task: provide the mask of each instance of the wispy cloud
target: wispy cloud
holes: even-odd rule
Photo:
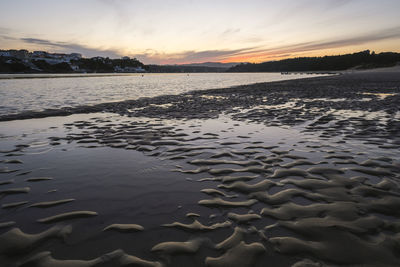
[[[94,48],[78,44],[66,42],[57,42],[43,39],[31,38],[20,38],[20,41],[24,42],[24,43],[40,45],[44,49],[55,49],[60,50],[64,52],[77,52],[82,54],[87,57],[102,56],[107,57],[116,58],[121,56],[119,52],[112,50],[108,49]]]
[[[239,33],[242,30],[239,28],[229,28],[227,29],[221,33],[221,35],[222,37],[229,36]]]
[[[197,62],[216,61],[230,61],[243,60],[258,61],[279,58],[283,58],[301,53],[328,49],[332,49],[365,44],[378,41],[400,38],[400,27],[395,27],[382,30],[378,32],[372,32],[357,36],[349,37],[345,37],[333,40],[317,40],[308,42],[296,43],[284,46],[278,46],[266,48],[258,47],[247,47],[239,49],[208,50],[200,51],[191,50],[174,53],[167,53],[155,50],[149,50],[129,55],[135,57],[144,62],[150,64],[180,64]],[[32,43],[40,45],[44,47],[57,48],[72,52],[72,51],[79,52],[88,57],[95,56],[106,56],[114,58],[122,55],[116,51],[87,47],[82,45],[64,42],[55,42],[43,39],[29,38],[21,38],[21,40],[27,43]]]
[[[390,39],[395,39],[400,38],[400,27],[391,28],[382,30],[378,32],[370,33],[358,36],[351,37],[334,40],[318,42],[314,42],[305,44],[300,44],[298,48],[302,51],[306,51],[323,49],[334,48],[338,48],[348,46],[364,44],[372,42],[385,40]]]
[[[244,49],[226,50],[215,50],[193,51],[186,51],[178,53],[164,53],[152,50],[145,51],[144,53],[135,54],[134,56],[141,60],[145,62],[155,63],[170,64],[180,64],[197,62],[214,61],[219,61],[225,58],[247,51],[255,48],[242,48]]]
[[[317,40],[308,42],[298,43],[288,45],[284,46],[278,46],[274,47],[240,51],[231,55],[235,60],[239,57],[242,58],[246,57],[251,58],[271,58],[285,57],[287,54],[291,54],[323,50],[328,49],[333,49],[366,44],[378,41],[393,39],[400,39],[400,27],[395,27],[382,30],[378,32],[373,32],[357,36],[342,38],[334,40]]]
[[[193,50],[189,50],[173,53],[167,53],[160,50],[146,50],[142,52],[133,53],[128,56],[135,57],[147,64],[180,64],[211,61],[221,61],[225,62],[236,61],[263,61],[289,57],[290,56],[297,56],[303,53],[321,51],[328,49],[338,49],[352,46],[363,45],[379,41],[400,39],[400,26],[381,30],[376,32],[371,32],[355,36],[338,38],[334,39],[316,40],[305,42],[294,43],[286,45],[250,47],[246,47],[239,49],[226,49],[204,50],[199,51]],[[2,33],[7,33],[7,29],[3,30],[0,27],[0,38],[4,40],[15,40],[26,44],[35,45],[40,49],[61,52],[78,52],[87,57],[100,56],[115,58],[122,56],[122,53],[117,50],[92,47],[70,42],[61,42],[35,38],[17,38]],[[238,32],[238,29],[228,29],[226,34]]]

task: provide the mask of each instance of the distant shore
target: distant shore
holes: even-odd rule
[[[148,72],[144,73],[61,73],[30,73],[22,74],[18,73],[12,74],[0,74],[0,79],[33,79],[42,78],[40,79],[49,78],[67,78],[88,77],[97,77],[120,76],[139,76],[159,74],[184,74],[193,75],[201,73],[228,73],[226,72],[189,72],[185,73],[169,72],[171,73],[165,72]],[[281,73],[282,75],[301,74],[313,74],[317,75],[322,74],[329,74],[333,75],[343,73],[339,72],[331,71],[333,72],[325,71],[319,72],[293,72]],[[271,73],[271,72],[264,72],[267,73]],[[273,73],[277,72],[272,72]]]
[[[107,73],[0,73],[0,79],[21,79],[50,78],[63,78],[90,77],[96,77],[119,76],[139,76],[151,74],[168,74],[168,72],[156,72],[134,73],[122,73],[111,72]],[[333,75],[338,74],[361,73],[371,73],[394,72],[400,72],[400,66],[399,65],[392,67],[386,67],[370,69],[361,70],[357,69],[353,69],[338,71],[328,71],[330,70],[322,71],[297,71],[279,72],[283,75],[300,74],[329,74]],[[183,72],[185,73],[169,72],[175,74],[195,74],[198,72]],[[270,73],[269,71],[264,73]],[[279,73],[278,71],[273,73]],[[198,73],[203,73],[202,71]],[[242,71],[238,73],[243,73]]]
[[[47,78],[68,78],[87,77],[96,77],[117,76],[123,76],[140,75],[144,75],[140,73],[67,73],[63,74],[45,73],[39,73],[37,74],[0,74],[0,80],[3,79],[25,79],[30,78],[28,79]]]

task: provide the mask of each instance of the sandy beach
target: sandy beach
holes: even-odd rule
[[[382,71],[350,72],[339,75],[257,84],[116,102],[0,116],[0,265],[49,267],[66,266],[238,266],[400,266],[399,248],[400,242],[399,206],[400,202],[400,74],[397,67]]]

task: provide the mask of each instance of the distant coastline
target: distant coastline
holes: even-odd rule
[[[69,78],[90,77],[98,77],[117,76],[121,76],[140,75],[140,73],[0,73],[0,80],[5,79],[27,79],[25,78],[34,79],[39,79],[50,78],[48,79],[57,78]]]
[[[146,65],[135,58],[131,58],[126,56],[118,59],[99,57],[85,58],[79,53],[64,54],[56,53],[50,53],[45,51],[11,50],[0,50],[0,74],[84,74],[88,73],[93,74],[110,74],[117,73],[121,74],[132,73],[199,73],[222,72],[280,72],[283,74],[290,74],[293,72],[306,73],[327,73],[350,70],[359,70],[392,67],[400,63],[400,53],[390,52],[385,52],[377,54],[368,50],[350,54],[332,56],[295,58],[259,63],[230,63],[210,62],[175,65],[156,65],[152,64]]]

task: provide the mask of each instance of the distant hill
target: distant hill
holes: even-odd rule
[[[205,67],[222,68],[230,68],[235,66],[239,64],[243,64],[243,61],[242,63],[238,62],[223,63],[219,62],[204,62],[202,63],[198,63],[182,64],[178,65],[181,66],[194,66]]]
[[[123,57],[119,59],[113,59],[100,57],[84,58],[79,54],[75,53],[68,54],[50,53],[42,51],[38,51],[30,52],[26,50],[0,50],[0,73],[80,73],[85,72],[90,73],[137,72],[172,73],[233,72],[297,72],[320,71],[338,71],[352,69],[369,69],[395,66],[400,60],[400,53],[390,52],[385,52],[377,54],[368,50],[350,54],[332,56],[316,57],[301,57],[261,63],[241,63],[233,62],[229,63],[211,62],[196,63],[176,65],[145,65],[135,58]]]
[[[105,73],[122,72],[126,73],[137,72],[145,72],[145,65],[135,58],[123,57],[119,59],[113,59],[101,57],[84,58],[78,53],[65,54],[61,53],[51,53],[44,51],[36,51],[30,52],[24,49],[18,50],[12,49],[10,50],[0,50],[0,73],[82,73]]]
[[[230,68],[226,71],[231,72],[282,72],[305,71],[334,71],[352,69],[350,68],[359,69],[367,69],[383,67],[390,67],[396,65],[400,60],[400,53],[386,52],[377,54],[368,50],[357,53],[333,56],[315,57],[304,57],[280,60],[281,61],[271,61],[257,64],[251,63],[240,64]]]

